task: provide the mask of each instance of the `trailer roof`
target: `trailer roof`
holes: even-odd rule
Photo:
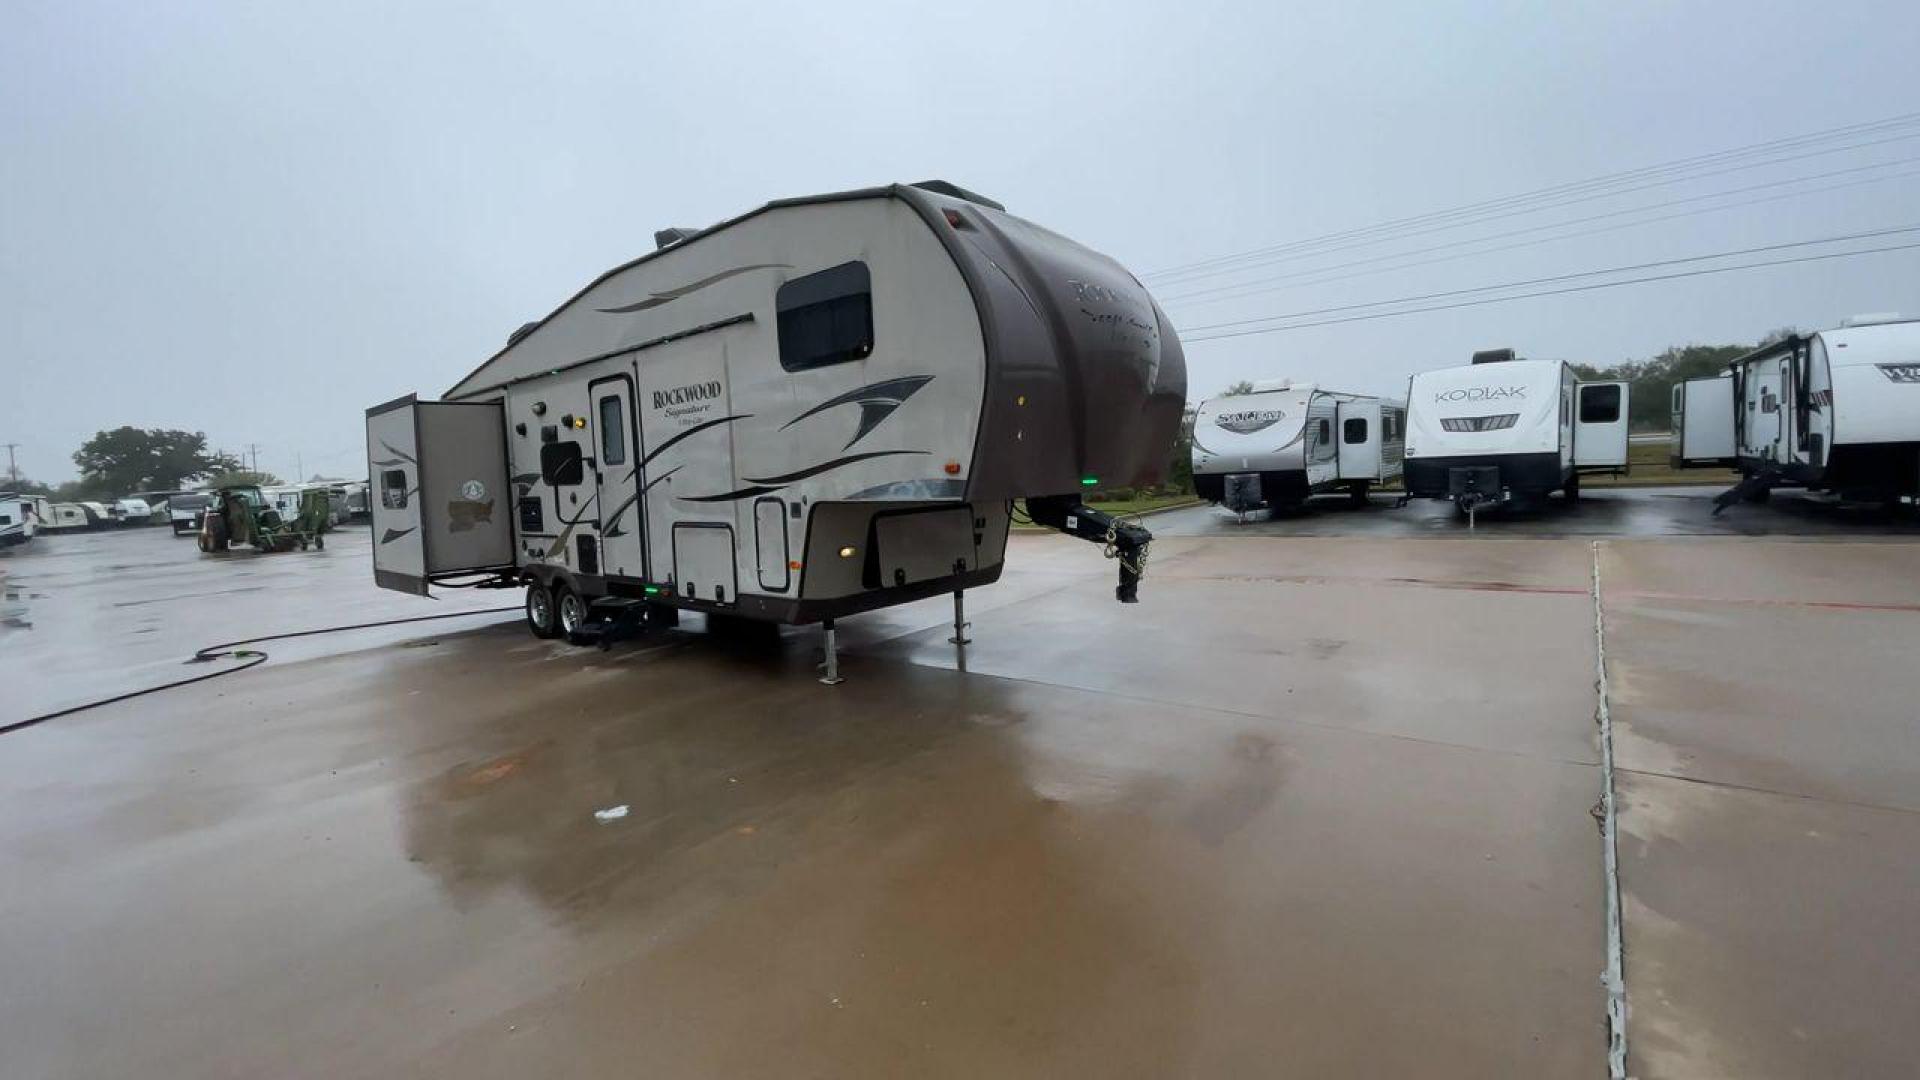
[[[513,332],[502,347],[450,387],[445,396],[450,397],[483,371],[609,278],[689,245],[772,210],[808,205],[881,198],[898,198],[912,202],[911,192],[924,191],[959,199],[1002,211],[1006,208],[998,202],[947,181],[935,179],[909,184],[890,185],[774,200],[736,216],[688,233],[680,238],[608,270],[597,276],[542,318],[522,325]]]

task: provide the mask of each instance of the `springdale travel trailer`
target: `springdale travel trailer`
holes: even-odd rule
[[[998,579],[1015,498],[1036,522],[1103,545],[1120,562],[1118,598],[1133,601],[1151,534],[1081,504],[1080,490],[1155,482],[1185,402],[1185,363],[1177,337],[1143,286],[1115,261],[1005,212],[997,203],[939,181],[780,201],[700,232],[664,230],[656,251],[604,274],[546,318],[515,331],[505,348],[433,403],[406,397],[368,410],[375,577],[385,587],[424,594],[432,582],[463,576],[525,586],[528,624],[536,635],[578,637],[651,619],[671,623],[676,608],[796,624],[825,623],[830,661],[835,617],[940,594],[961,592]]]
[[[1735,465],[1734,398],[1732,375],[1681,380],[1672,387],[1669,461],[1673,468],[1729,467]]]
[[[1450,499],[1469,515],[1480,506],[1540,500],[1553,491],[1562,491],[1568,500],[1578,499],[1581,473],[1622,471],[1627,467],[1629,386],[1623,382],[1580,382],[1565,362],[1519,359],[1508,349],[1476,353],[1470,365],[1418,373],[1410,379],[1404,476],[1408,497]]]
[[[103,528],[113,522],[113,516],[105,505],[97,502],[77,502],[73,503],[54,503],[51,508],[51,516],[41,526],[50,531],[85,531]]]
[[[1406,410],[1403,405],[1368,396],[1324,390],[1313,385],[1280,380],[1256,384],[1252,393],[1203,400],[1196,410],[1192,442],[1192,463],[1196,494],[1240,514],[1263,506],[1277,508],[1300,504],[1313,494],[1344,488],[1357,501],[1365,501],[1371,486],[1400,476]]]
[[[1885,315],[1856,317],[1833,329],[1773,342],[1731,363],[1735,456],[1745,479],[1716,500],[1716,513],[1736,501],[1763,499],[1771,488],[1786,485],[1831,492],[1844,498],[1891,502],[1920,495],[1920,321]]]

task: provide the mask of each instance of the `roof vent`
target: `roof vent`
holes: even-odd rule
[[[654,236],[657,251],[690,238],[700,230],[690,228],[674,227],[655,231]]]
[[[1006,211],[1004,205],[992,199],[944,180],[934,179],[915,183],[910,186],[958,199],[1000,211]]]
[[[1906,317],[1898,313],[1883,312],[1862,314],[1853,316],[1843,319],[1840,325],[1843,328],[1888,324],[1909,321]]]
[[[1471,363],[1475,365],[1504,362],[1510,362],[1516,359],[1515,351],[1511,348],[1478,351],[1472,354]]]
[[[525,323],[509,335],[506,343],[510,347],[517,343],[537,327],[541,323],[537,320]]]

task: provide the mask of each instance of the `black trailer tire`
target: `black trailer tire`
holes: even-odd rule
[[[1358,507],[1363,507],[1370,504],[1370,492],[1372,485],[1370,481],[1358,481],[1353,484],[1349,490],[1351,504]]]
[[[325,545],[323,535],[316,534],[314,541],[314,546],[316,550],[320,549],[324,549]]]
[[[575,632],[586,624],[588,613],[588,602],[578,593],[562,584],[554,587],[554,603],[555,619],[558,636],[571,641]]]
[[[556,637],[559,633],[554,592],[538,580],[528,582],[525,603],[526,622],[530,631],[536,638],[549,639]]]
[[[1579,501],[1581,496],[1580,477],[1577,472],[1570,476],[1565,485],[1563,492],[1565,500],[1570,503]]]

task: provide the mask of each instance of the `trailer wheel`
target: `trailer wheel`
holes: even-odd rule
[[[1567,502],[1577,502],[1580,498],[1580,475],[1576,473],[1569,477],[1564,488],[1564,497]]]
[[[1370,490],[1372,485],[1370,481],[1358,481],[1351,486],[1349,490],[1351,504],[1357,507],[1363,507],[1370,504]]]
[[[579,594],[564,586],[556,586],[553,606],[557,614],[558,629],[562,637],[571,640],[573,636],[587,621],[587,603]]]
[[[530,581],[527,586],[525,605],[526,620],[530,631],[537,638],[548,639],[556,637],[559,632],[552,589],[537,581]]]

